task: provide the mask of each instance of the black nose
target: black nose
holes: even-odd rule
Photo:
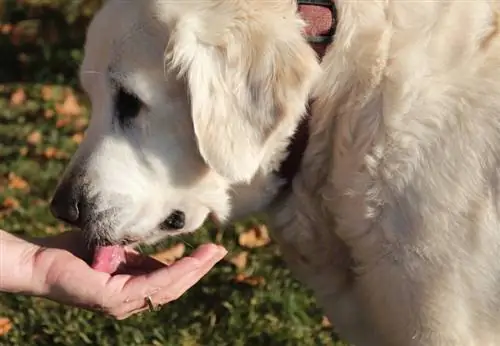
[[[177,210],[175,210],[161,223],[160,228],[167,231],[170,230],[179,230],[185,227],[185,213],[181,211]]]
[[[57,218],[70,224],[78,227],[81,223],[81,211],[79,210],[80,200],[80,189],[70,182],[64,181],[58,187],[52,199],[50,206],[51,213]]]

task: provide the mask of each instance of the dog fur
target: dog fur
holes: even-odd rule
[[[210,212],[227,221],[265,209],[272,217],[274,235],[290,268],[312,291],[341,336],[357,346],[491,346],[500,344],[500,217],[499,210],[500,108],[500,1],[476,0],[472,3],[457,0],[415,1],[335,1],[340,16],[335,39],[320,64],[302,34],[304,24],[296,12],[295,1],[236,0],[176,1],[146,0],[128,1],[109,0],[90,25],[81,74],[82,84],[92,100],[92,119],[86,138],[75,155],[62,182],[77,186],[94,207],[84,227],[94,237],[118,241],[126,236],[154,242],[166,235],[156,227],[173,208],[185,211],[188,224],[178,233],[196,230]],[[315,100],[311,108],[310,137],[302,163],[291,189],[279,195],[282,182],[274,173],[286,154],[286,147],[311,97]],[[123,86],[142,100],[141,114],[122,127],[113,120],[115,84]]]

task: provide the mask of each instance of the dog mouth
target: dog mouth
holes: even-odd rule
[[[170,235],[175,235],[179,233],[174,230],[171,232],[165,232],[164,223],[161,223],[157,230],[150,232],[147,236],[141,237],[127,237],[114,241],[102,241],[94,245],[94,253],[91,266],[94,270],[110,274],[114,273],[119,269],[121,265],[125,264],[127,259],[127,254],[135,251],[134,248],[141,244],[148,243],[155,243],[164,238]],[[220,225],[219,220],[215,214],[211,213],[206,217],[217,225]]]

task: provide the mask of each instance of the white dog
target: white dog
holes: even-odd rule
[[[475,0],[395,1],[335,1],[339,19],[335,39],[321,63],[303,35],[304,24],[293,0],[174,1],[148,0],[123,1],[109,0],[93,20],[88,32],[81,81],[92,102],[92,118],[86,137],[61,181],[51,207],[55,215],[84,229],[97,243],[155,242],[167,235],[197,230],[210,213],[224,221],[266,209],[274,218],[274,235],[296,275],[312,290],[342,337],[359,346],[500,345],[500,27],[500,1]],[[288,155],[287,147],[305,112],[309,99],[314,99],[309,122],[310,134],[300,168],[290,187],[277,173]]]

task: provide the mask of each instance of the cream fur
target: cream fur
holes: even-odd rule
[[[320,65],[301,34],[302,25],[293,1],[179,1],[141,0],[127,2],[110,0],[96,17],[89,30],[81,81],[93,103],[92,121],[85,140],[71,163],[65,178],[85,186],[86,198],[96,201],[96,212],[87,229],[94,237],[117,240],[130,235],[153,242],[164,236],[156,227],[172,208],[185,211],[189,222],[181,232],[194,231],[210,212],[228,220],[263,209],[273,216],[273,233],[293,271],[313,292],[342,337],[359,346],[491,346],[500,344],[500,235],[499,231],[500,73],[499,1],[337,1],[340,20],[335,40]],[[293,188],[284,195],[276,195],[282,182],[273,174],[310,96],[314,96],[309,144]],[[118,130],[113,124],[113,89],[110,78],[138,95],[146,105],[129,130]]]

